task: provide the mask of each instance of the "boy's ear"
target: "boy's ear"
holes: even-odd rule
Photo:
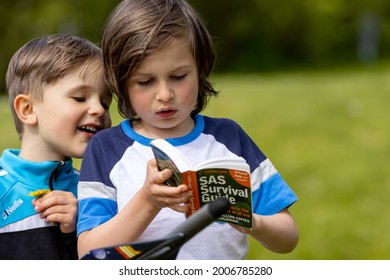
[[[36,116],[33,104],[33,99],[31,96],[23,94],[19,94],[21,95],[17,95],[14,101],[14,108],[17,115],[21,122],[22,122],[27,125],[35,125],[37,122],[37,116]]]

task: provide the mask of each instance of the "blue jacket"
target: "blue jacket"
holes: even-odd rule
[[[78,172],[73,168],[71,160],[64,162],[54,162],[50,161],[40,162],[32,162],[19,157],[20,150],[5,150],[0,159],[0,259],[77,259],[77,241],[75,233],[66,234],[62,233],[57,225],[53,223],[49,223],[40,218],[40,214],[35,211],[32,203],[33,197],[28,194],[33,191],[47,189],[70,191],[77,197]]]

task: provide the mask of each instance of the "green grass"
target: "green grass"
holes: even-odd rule
[[[270,159],[299,197],[299,201],[290,208],[300,230],[300,240],[296,249],[290,254],[274,254],[252,240],[249,255],[249,259],[322,259],[390,259],[390,238],[388,234],[390,223],[389,207],[390,187],[389,165],[390,161],[389,105],[390,93],[390,65],[380,65],[369,68],[357,68],[349,69],[263,74],[233,74],[215,75],[212,79],[217,90],[221,91],[219,96],[211,101],[208,108],[204,113],[211,116],[232,118],[242,126]],[[8,103],[4,100],[0,101],[0,115],[1,127],[0,150],[9,147],[18,147],[19,143],[8,110]],[[120,119],[113,108],[114,124],[118,123]]]

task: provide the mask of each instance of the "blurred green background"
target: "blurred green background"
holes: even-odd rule
[[[387,233],[390,226],[390,178],[388,174],[390,137],[388,127],[389,122],[390,80],[390,2],[383,0],[359,1],[335,0],[281,0],[276,2],[269,0],[231,0],[227,1],[209,0],[189,0],[204,18],[216,44],[217,52],[216,67],[211,79],[220,96],[212,100],[205,114],[234,119],[242,126],[270,159],[299,197],[299,201],[290,209],[300,228],[300,243],[292,253],[282,255],[271,253],[251,240],[249,259],[390,259],[390,238]],[[94,42],[99,43],[104,22],[112,9],[120,1],[15,0],[0,2],[0,31],[2,35],[0,58],[0,131],[0,151],[9,147],[18,148],[20,144],[14,129],[4,85],[4,78],[8,62],[14,52],[30,39],[50,33],[70,33],[86,37]],[[121,121],[114,104],[111,109],[115,125]]]

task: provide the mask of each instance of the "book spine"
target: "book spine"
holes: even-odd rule
[[[197,184],[196,172],[191,171],[187,171],[183,173],[183,184],[187,185],[192,190],[193,194],[193,195],[190,200],[191,204],[191,207],[189,211],[187,211],[186,216],[188,217],[190,216],[197,211],[201,207],[200,203],[199,192]]]

